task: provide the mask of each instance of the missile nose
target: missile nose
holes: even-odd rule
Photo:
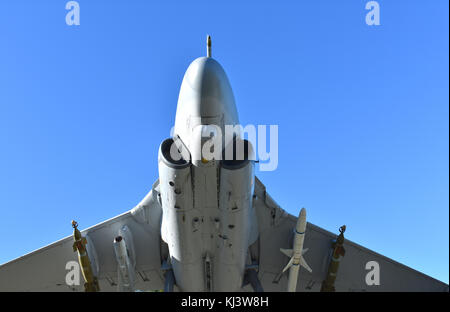
[[[298,216],[302,217],[306,217],[306,209],[304,208],[302,208],[300,212],[300,215]]]
[[[298,234],[302,234],[305,232],[306,228],[306,209],[304,208],[302,208],[299,214],[296,225],[296,230]]]

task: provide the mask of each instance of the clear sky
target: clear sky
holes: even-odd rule
[[[80,26],[66,26],[66,0],[20,1],[7,0],[0,3],[0,233],[1,239],[0,264],[71,234],[71,220],[75,218],[83,229],[133,208],[151,188],[157,177],[157,151],[162,140],[168,137],[174,121],[179,89],[184,73],[191,61],[205,54],[205,36],[211,34],[213,42],[213,55],[224,67],[233,88],[242,124],[276,124],[279,128],[279,165],[276,171],[257,173],[269,192],[285,210],[295,215],[303,205],[308,211],[308,221],[336,233],[340,225],[347,224],[346,238],[448,283],[449,254],[449,4],[447,0],[393,1],[380,0],[380,26],[369,26],[364,22],[367,12],[364,0],[306,1],[184,1],[106,1],[80,0]]]

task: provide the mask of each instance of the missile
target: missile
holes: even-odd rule
[[[122,236],[117,236],[113,242],[114,251],[115,253],[118,266],[118,291],[134,291],[134,270],[131,259],[130,259],[128,250],[127,243]]]
[[[303,258],[303,254],[306,253],[308,249],[304,249],[303,246],[306,228],[306,209],[302,208],[296,223],[294,241],[292,249],[285,249],[281,248],[280,251],[287,256],[290,257],[290,260],[281,273],[282,274],[289,269],[288,285],[287,290],[289,292],[295,292],[297,284],[299,270],[299,266],[303,266],[307,270],[312,273],[312,270]]]
[[[82,272],[85,282],[84,286],[86,292],[95,292],[100,290],[97,278],[94,274],[89,256],[86,248],[87,242],[86,238],[82,236],[80,232],[77,227],[78,227],[78,223],[76,221],[72,221],[72,227],[74,228],[73,239],[74,237],[73,251],[78,253],[78,258]]]

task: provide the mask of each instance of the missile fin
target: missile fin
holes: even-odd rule
[[[311,273],[312,273],[312,270],[306,262],[302,256],[300,259],[300,265],[302,266]]]
[[[293,250],[292,249],[288,249],[280,248],[280,251],[285,255],[288,257],[292,257],[293,253]]]
[[[306,253],[309,249],[308,248],[304,248],[302,251],[302,255]]]
[[[282,273],[283,273],[291,267],[293,263],[294,259],[293,256],[288,263],[282,271]]]

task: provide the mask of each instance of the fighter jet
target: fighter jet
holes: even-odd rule
[[[340,228],[340,234],[336,235],[306,221],[306,209],[301,209],[298,218],[285,212],[268,193],[265,186],[255,175],[255,159],[252,145],[238,130],[231,135],[223,135],[229,125],[235,128],[239,125],[237,109],[231,86],[224,69],[211,55],[211,39],[208,35],[206,56],[195,59],[189,66],[184,76],[179,94],[173,134],[159,145],[158,164],[159,176],[146,196],[133,209],[111,219],[81,231],[76,221],[71,222],[75,234],[0,266],[0,291],[193,291],[197,292],[222,291],[449,291],[448,285],[365,248],[344,238],[345,225]],[[83,215],[73,216],[82,224]]]

